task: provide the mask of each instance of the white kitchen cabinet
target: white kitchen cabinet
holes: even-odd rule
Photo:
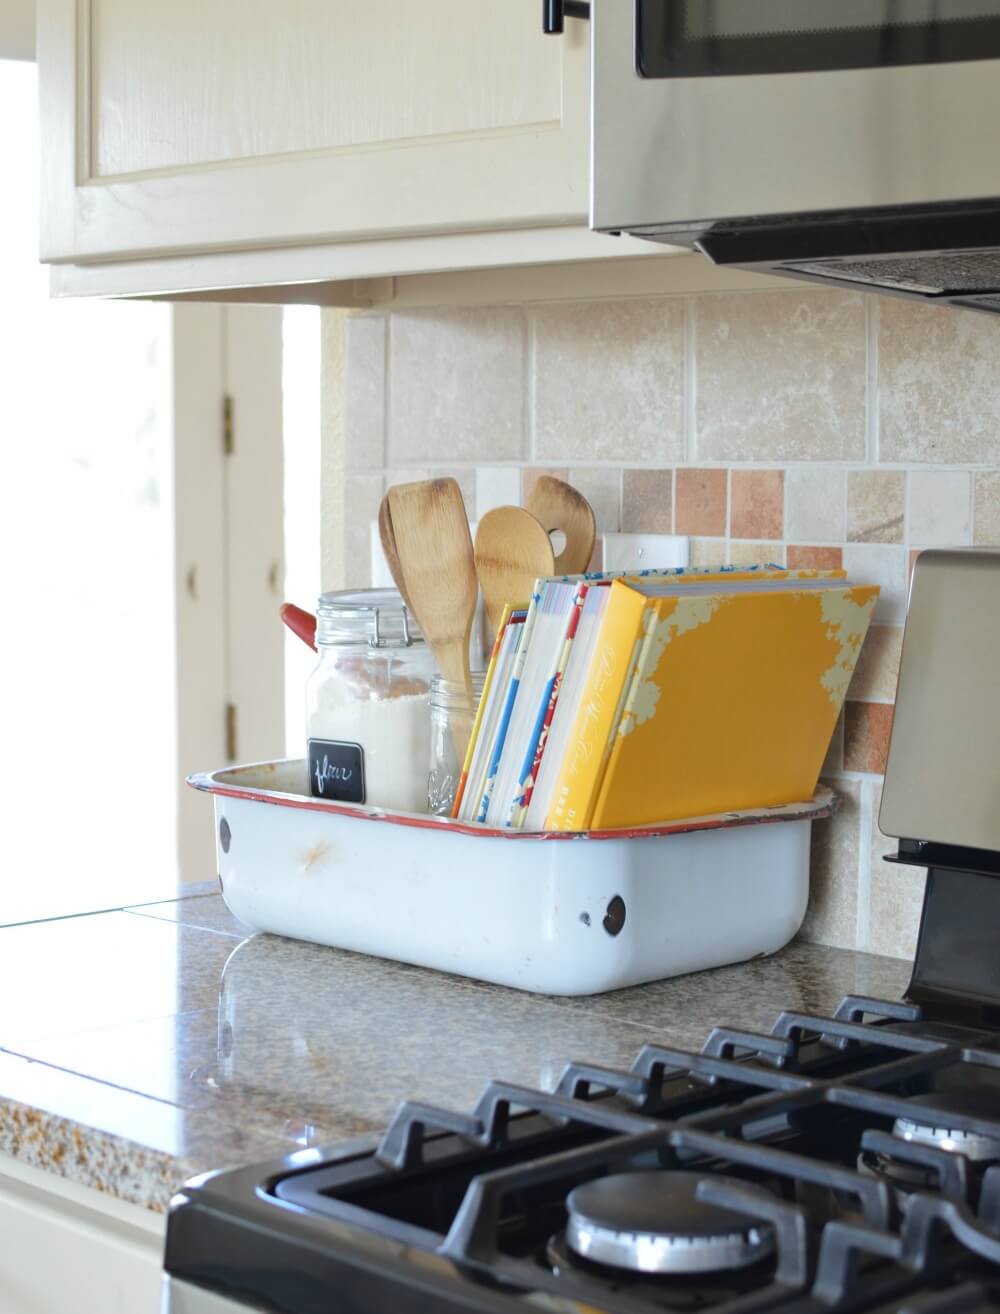
[[[588,233],[588,24],[570,19],[562,36],[544,36],[539,1],[397,0],[240,0],[38,0],[38,45],[43,153],[41,259],[77,267],[100,264],[103,272],[79,283],[83,290],[149,291],[354,278],[440,268],[531,261],[531,234],[539,234],[538,258],[553,259],[552,229],[572,230],[566,258],[625,254],[612,238]],[[435,238],[463,237],[460,257]]]
[[[165,1217],[0,1155],[0,1309],[5,1314],[159,1314],[162,1277],[162,1260]]]

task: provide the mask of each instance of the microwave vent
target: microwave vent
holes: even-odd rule
[[[970,251],[900,255],[866,258],[844,257],[780,264],[783,271],[859,283],[871,286],[934,296],[951,296],[993,292],[1000,298],[1000,247]]]

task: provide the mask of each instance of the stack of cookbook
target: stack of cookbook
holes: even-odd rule
[[[454,817],[499,827],[570,831],[631,827],[744,808],[787,804],[811,797],[875,606],[879,587],[849,582],[844,571],[789,570],[774,566],[730,566],[552,578],[537,581],[529,603],[507,607],[499,628],[455,800]]]

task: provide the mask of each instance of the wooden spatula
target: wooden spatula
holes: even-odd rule
[[[398,588],[415,616],[434,655],[438,668],[447,680],[465,686],[471,704],[472,690],[469,660],[469,639],[478,595],[477,580],[468,521],[459,485],[451,477],[390,487],[382,504],[387,516],[380,511],[380,530],[391,534],[392,550],[385,553]]]
[[[554,574],[579,574],[587,570],[593,552],[596,534],[596,522],[593,508],[584,496],[568,484],[552,476],[544,475],[538,478],[527,499],[527,509],[549,534],[560,530],[565,536],[565,547],[555,556]]]
[[[475,543],[475,565],[492,633],[496,634],[505,605],[527,602],[530,598],[535,579],[554,574],[554,557],[550,539],[544,528],[528,511],[512,506],[502,506],[485,513],[479,520]]]

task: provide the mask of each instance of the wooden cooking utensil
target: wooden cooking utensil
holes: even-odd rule
[[[415,615],[411,604],[405,590],[405,584],[396,546],[388,498],[386,495],[381,501],[378,514],[378,522],[380,539],[387,565],[398,590],[409,611]]]
[[[527,509],[549,534],[560,530],[565,536],[565,546],[555,557],[554,574],[578,574],[587,571],[592,556],[596,535],[596,522],[593,508],[584,496],[568,484],[552,476],[543,475],[538,478],[527,499]]]
[[[464,686],[472,703],[472,689],[469,659],[469,641],[478,595],[478,589],[470,531],[459,485],[451,477],[390,487],[383,502],[378,521],[385,546],[387,533],[393,550],[385,552],[395,581],[431,648],[440,671],[447,680]]]
[[[506,604],[527,602],[530,598],[535,579],[554,574],[554,557],[551,542],[544,528],[528,511],[512,506],[502,506],[486,512],[479,521],[475,541],[475,565],[492,633],[496,634]]]

